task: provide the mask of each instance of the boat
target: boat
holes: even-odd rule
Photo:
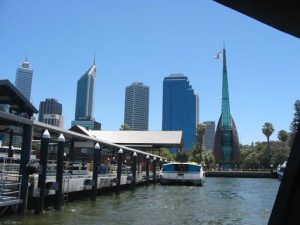
[[[165,184],[189,184],[202,186],[204,183],[205,173],[201,164],[191,163],[185,163],[173,162],[175,163],[170,163],[164,164],[159,174],[159,180],[160,184],[164,185]]]
[[[278,177],[279,180],[283,179],[282,178],[286,167],[287,161],[284,161],[284,163],[280,165],[277,166],[277,170],[276,170]]]

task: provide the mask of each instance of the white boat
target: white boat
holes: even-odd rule
[[[278,166],[276,171],[278,176],[278,179],[281,180],[282,179],[286,166],[287,162],[286,160],[283,164],[279,165]]]
[[[201,165],[202,164],[190,163],[182,163],[176,162],[174,163],[170,163],[164,164],[160,172],[159,180],[161,184],[189,184],[198,185],[202,186],[204,182],[205,174]]]

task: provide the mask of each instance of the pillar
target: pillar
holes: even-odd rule
[[[94,147],[93,167],[93,174],[92,191],[92,196],[91,200],[94,201],[96,200],[97,193],[97,189],[98,171],[98,166],[99,164],[101,151],[99,143],[96,143]],[[100,165],[101,167],[101,162]]]
[[[13,130],[11,129],[10,131],[9,142],[8,157],[13,157],[13,152],[14,150],[12,145],[13,141]]]
[[[123,156],[123,152],[122,147],[118,152],[118,159],[117,174],[116,192],[116,193],[118,196],[120,192],[121,178],[122,166]]]
[[[132,186],[134,189],[136,182],[136,174],[137,158],[137,154],[138,153],[134,152],[132,158]]]
[[[27,199],[28,181],[29,175],[26,169],[28,164],[30,160],[30,153],[32,145],[32,141],[33,129],[32,125],[23,124],[23,128],[22,143],[22,147],[20,161],[19,175],[21,175],[21,182],[20,197],[23,201],[23,203],[19,205],[18,211],[22,214],[27,207]]]
[[[60,210],[63,204],[63,166],[64,150],[65,138],[63,134],[60,134],[60,136],[58,138],[57,160],[56,175],[56,184],[57,186],[55,196],[55,209]]]
[[[146,169],[145,167],[146,171],[146,183],[148,186],[149,182],[149,166],[150,158],[148,154],[146,157]]]
[[[156,157],[154,157],[153,160],[153,184],[156,184],[157,180],[156,173]]]
[[[41,155],[39,165],[40,165],[39,172],[38,182],[39,196],[36,203],[35,214],[41,214],[43,211],[44,206],[45,190],[46,177],[47,165],[47,160],[49,144],[50,135],[47,129],[46,129],[42,136],[41,145]]]

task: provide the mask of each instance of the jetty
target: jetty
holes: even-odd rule
[[[119,143],[111,142],[109,138],[104,139],[80,126],[75,126],[68,130],[36,121],[33,115],[39,111],[7,80],[0,80],[0,104],[2,108],[0,112],[0,134],[8,137],[8,146],[0,147],[0,216],[9,209],[23,213],[26,209],[33,208],[36,214],[41,214],[44,209],[46,199],[51,197],[54,208],[59,210],[70,194],[85,192],[89,194],[92,201],[96,200],[98,192],[105,189],[112,191],[118,196],[123,187],[128,186],[133,188],[137,185],[142,184],[156,183],[159,170],[166,159],[160,155],[160,148],[165,147],[182,148],[182,132],[157,132],[149,134],[145,133],[130,133],[133,140],[127,135],[126,142]],[[20,141],[20,148],[16,148],[12,145],[13,141]]]

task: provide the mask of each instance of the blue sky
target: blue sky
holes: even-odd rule
[[[17,67],[24,61],[26,54],[34,70],[31,100],[35,107],[39,108],[39,103],[46,98],[56,98],[63,106],[63,113],[65,117],[65,128],[69,128],[75,113],[76,90],[77,80],[91,65],[96,51],[97,73],[94,116],[101,122],[103,130],[117,130],[123,122],[124,112],[125,87],[136,81],[142,82],[150,87],[150,113],[149,122],[150,130],[161,130],[162,104],[162,90],[163,78],[172,73],[184,73],[188,78],[195,91],[200,97],[200,122],[219,119],[221,108],[221,90],[222,66],[221,61],[214,59],[215,54],[221,50],[224,42],[226,46],[231,108],[231,113],[234,117],[242,144],[266,140],[261,131],[264,122],[272,122],[276,132],[271,136],[271,140],[277,139],[277,132],[282,129],[288,130],[294,113],[293,105],[299,97],[299,75],[300,43],[298,39],[277,30],[210,0],[200,0],[181,1],[175,0],[155,1],[75,0],[52,0],[38,1],[0,0],[0,79],[8,79],[14,83]]]

